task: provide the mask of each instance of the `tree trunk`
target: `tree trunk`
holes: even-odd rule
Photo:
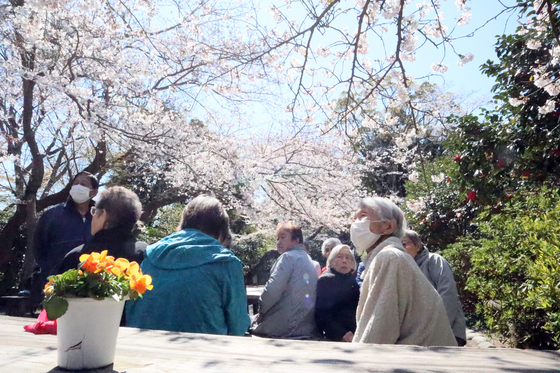
[[[26,246],[24,264],[20,276],[20,283],[25,283],[25,280],[31,276],[35,266],[34,249],[34,235],[36,223],[36,201],[35,196],[31,196],[26,202],[26,227],[27,229]]]

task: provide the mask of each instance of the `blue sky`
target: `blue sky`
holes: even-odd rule
[[[434,77],[430,81],[439,84],[445,84],[454,92],[458,93],[473,92],[475,96],[490,95],[490,90],[494,84],[494,80],[482,74],[479,67],[489,59],[496,61],[497,59],[494,46],[498,35],[514,33],[518,25],[517,16],[510,13],[503,14],[496,19],[488,21],[492,16],[499,14],[503,7],[497,0],[486,1],[476,0],[466,4],[471,7],[472,18],[468,25],[457,28],[455,36],[467,35],[484,25],[480,30],[474,32],[472,36],[459,39],[454,42],[455,47],[457,52],[463,54],[472,53],[474,56],[473,60],[462,67],[457,65],[458,57],[452,53],[448,53],[443,63],[449,66],[449,70],[441,77]],[[410,72],[413,76],[430,68],[433,61],[433,52],[440,53],[433,48],[425,48],[418,56],[416,61],[410,65]],[[443,3],[445,8],[455,7],[454,3],[449,0]],[[503,1],[507,5],[515,5],[514,1]]]
[[[495,82],[481,73],[480,66],[489,59],[497,60],[494,47],[498,35],[514,33],[518,25],[517,16],[510,13],[505,13],[495,17],[504,9],[504,5],[512,6],[516,5],[516,0],[506,0],[501,3],[497,0],[484,1],[480,0],[467,1],[467,6],[471,8],[472,17],[468,25],[458,26],[453,35],[456,39],[453,43],[456,52],[465,55],[471,52],[474,56],[473,60],[463,66],[457,64],[459,57],[448,48],[442,63],[448,66],[448,70],[445,74],[430,77],[429,82],[444,85],[452,92],[464,95],[470,95],[470,101],[477,101],[488,100],[492,98],[491,89]],[[416,61],[407,63],[407,73],[416,79],[432,72],[431,67],[432,63],[438,63],[444,55],[443,48],[436,48],[429,43],[418,49]],[[275,122],[280,118],[288,120],[290,116],[281,114],[281,109],[271,107],[275,104],[280,106],[288,104],[291,96],[287,89],[278,88],[279,96],[277,102],[254,105],[252,109],[254,114],[251,119],[262,124]],[[454,24],[460,13],[457,9],[454,0],[443,0],[441,10],[445,16],[445,22],[448,26]],[[281,4],[278,0],[263,0],[258,17],[268,25],[282,29],[282,24],[277,24],[265,11],[272,3]],[[392,53],[391,49],[383,52],[383,44],[378,40],[370,42],[370,51],[367,56],[373,61],[378,58],[382,59],[386,57],[385,53]],[[315,35],[313,44],[320,43],[325,47],[332,42],[327,34],[323,36]],[[383,39],[388,49],[396,37],[389,32],[383,35]],[[301,10],[294,7],[291,11],[297,20],[301,17]],[[348,23],[349,30],[353,27],[355,21],[349,15],[344,21]],[[343,6],[353,6],[353,0],[342,0]],[[415,1],[408,6],[415,9]],[[283,13],[287,10],[282,8]]]

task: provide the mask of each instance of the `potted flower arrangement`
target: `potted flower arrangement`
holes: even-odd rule
[[[44,290],[45,298],[43,305],[50,320],[58,319],[57,332],[58,366],[67,369],[91,369],[103,367],[113,363],[117,336],[125,300],[141,297],[144,292],[153,288],[150,275],[143,275],[138,264],[122,258],[115,259],[105,252],[82,255],[77,269],[72,269],[58,275],[50,276]]]

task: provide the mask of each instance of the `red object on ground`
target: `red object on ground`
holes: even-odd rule
[[[52,321],[48,319],[47,315],[46,310],[42,310],[40,314],[36,323],[27,325],[24,326],[24,330],[31,333],[38,334],[50,334],[57,335],[57,320]]]

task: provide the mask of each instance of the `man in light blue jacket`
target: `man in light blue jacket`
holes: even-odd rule
[[[315,316],[314,316],[318,275],[310,257],[304,250],[303,239],[301,228],[293,222],[282,222],[276,227],[277,239],[277,249],[281,255],[272,267],[270,277],[260,298],[260,309],[255,321],[252,333],[257,336],[273,338],[302,339],[313,339],[319,336],[315,323]]]
[[[242,336],[248,329],[250,321],[247,311],[247,300],[242,270],[243,264],[233,253],[222,246],[229,234],[228,217],[222,205],[217,199],[207,196],[199,196],[191,201],[185,208],[182,221],[177,232],[148,247],[141,266],[142,272],[152,277],[153,290],[144,294],[143,298],[128,302],[126,317],[127,326],[149,329]]]

